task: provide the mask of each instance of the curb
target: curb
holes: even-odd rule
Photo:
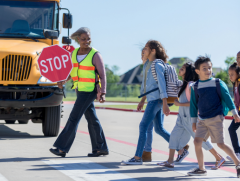
[[[94,107],[97,109],[101,109],[114,110],[118,111],[133,112],[146,112],[143,110],[139,111],[131,109],[124,109],[116,108],[102,107]],[[232,116],[225,116],[225,119],[232,120],[233,119]],[[170,112],[170,115],[178,115],[178,112]]]
[[[97,109],[101,109],[114,110],[118,111],[133,112],[146,112],[143,110],[139,111],[131,109],[123,109],[117,108],[103,107],[97,107],[98,106],[94,107]],[[73,104],[76,102],[74,101],[64,101],[64,104]],[[232,116],[225,116],[225,119],[230,120],[234,119],[233,118]],[[178,112],[170,112],[170,115],[178,115]]]
[[[106,103],[110,102],[108,103],[137,103],[138,104],[140,102],[136,102],[126,101],[127,102],[123,101],[105,101]],[[95,101],[93,102],[97,102],[99,101]],[[146,101],[145,104],[147,104]],[[140,100],[140,99],[139,98],[139,100]]]
[[[146,112],[143,110],[139,111],[131,109],[125,109],[115,108],[103,107],[99,107],[95,106],[95,109],[101,109],[114,110],[119,111],[132,112]]]

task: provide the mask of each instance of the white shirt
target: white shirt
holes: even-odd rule
[[[77,55],[77,59],[78,63],[79,63],[84,60],[84,58],[88,55],[86,54],[84,55]]]

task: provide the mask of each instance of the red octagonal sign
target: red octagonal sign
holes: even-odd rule
[[[57,45],[52,45],[54,46],[50,46],[43,49],[37,61],[40,69],[41,75],[53,82],[57,82],[62,81],[67,79],[73,67],[70,55],[70,53],[66,50]]]

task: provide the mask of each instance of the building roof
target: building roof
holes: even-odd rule
[[[184,62],[194,62],[192,60],[187,57],[175,57],[171,59],[168,61],[172,64],[176,64],[176,65],[180,63],[181,63],[181,59],[184,59]]]
[[[141,84],[142,80],[142,72],[143,66],[144,65],[140,64],[135,67],[131,69],[122,75],[121,74],[120,79],[119,83],[132,84]]]

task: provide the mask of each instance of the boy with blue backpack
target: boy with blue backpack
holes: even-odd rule
[[[230,109],[236,122],[240,122],[240,118],[237,113],[237,111],[229,93],[228,89],[225,83],[218,79],[212,78],[212,63],[209,57],[199,56],[195,63],[195,70],[199,77],[199,81],[195,82],[191,89],[190,112],[191,118],[193,125],[192,124],[193,131],[196,131],[195,137],[194,141],[196,154],[198,162],[199,168],[196,168],[187,173],[191,176],[203,176],[208,175],[204,165],[204,161],[202,149],[202,142],[208,139],[209,135],[211,138],[211,142],[216,144],[232,158],[236,166],[237,173],[237,177],[240,177],[240,162],[234,153],[234,151],[224,142],[223,119]]]

